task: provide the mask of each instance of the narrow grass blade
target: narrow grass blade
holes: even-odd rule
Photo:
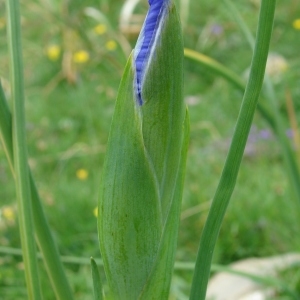
[[[49,277],[56,296],[58,300],[73,299],[72,293],[63,269],[62,263],[60,260],[58,251],[53,239],[45,214],[43,210],[39,196],[33,178],[29,169],[29,180],[31,192],[32,211],[35,233],[38,245],[41,250]],[[8,107],[0,81],[0,139],[3,145],[14,178],[16,177],[14,167],[12,132],[12,117]]]
[[[95,260],[94,260],[92,256],[90,260],[91,263],[92,273],[94,292],[94,300],[101,300],[103,299],[102,290],[102,284],[100,275],[98,267]]]
[[[283,120],[278,107],[277,98],[275,92],[274,87],[268,75],[266,73],[263,89],[265,95],[271,108],[273,123],[275,124],[272,127],[277,136],[282,150],[283,156],[292,190],[295,196],[300,203],[300,173],[296,159],[288,139],[285,133],[285,128]],[[248,27],[245,23],[243,19],[240,15],[234,4],[229,0],[223,0],[229,8],[231,13],[235,18],[245,36],[247,41],[249,45],[253,50],[254,47],[254,38],[251,33]]]
[[[73,298],[72,292],[65,273],[62,263],[60,259],[58,250],[51,233],[49,225],[44,212],[38,192],[31,173],[29,175],[30,181],[32,205],[33,219],[35,227],[35,233],[38,245],[42,253],[47,272],[50,280],[57,299],[61,300],[68,299],[72,300]]]
[[[59,254],[51,233],[36,187],[32,176],[29,169],[29,176],[31,192],[32,210],[35,234],[38,245],[42,253],[48,275],[57,299],[61,300],[68,299],[73,299],[72,293],[62,266],[62,262],[60,261]],[[13,151],[11,131],[12,124],[12,120],[2,87],[0,82],[0,139],[4,147],[6,155],[12,171],[13,176],[15,179],[15,174],[13,166]]]
[[[252,60],[249,78],[246,88],[232,141],[230,147],[223,170],[203,231],[200,241],[190,298],[194,300],[204,300],[206,292],[212,258],[215,246],[223,219],[235,185],[244,150],[247,140],[258,99],[262,87],[265,69],[273,25],[276,1],[272,0],[262,0],[260,12],[256,43]]]
[[[293,140],[295,147],[296,153],[296,157],[298,169],[299,169],[300,165],[300,134],[299,127],[297,119],[296,111],[293,99],[292,98],[291,92],[287,89],[285,94],[288,117],[291,128],[293,132]]]
[[[21,241],[23,253],[23,257],[25,268],[25,273],[28,295],[30,299],[41,299],[41,292],[37,264],[32,216],[31,201],[31,197],[28,172],[26,143],[25,126],[24,101],[23,80],[23,72],[21,46],[21,34],[19,8],[19,1],[13,1],[7,0],[8,32],[8,40],[11,71],[11,80],[13,119],[12,117],[13,130],[12,128],[14,161],[14,165],[16,184],[16,189],[18,204],[18,213]]]
[[[12,138],[12,120],[8,105],[5,96],[2,86],[1,81],[0,82],[0,139],[4,148],[6,156],[7,156],[10,167],[11,170],[15,178],[14,171],[13,162],[12,155],[13,157]]]

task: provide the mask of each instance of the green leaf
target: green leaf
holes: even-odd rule
[[[0,139],[4,148],[4,150],[9,162],[10,168],[15,178],[14,172],[13,161],[12,157],[13,157],[12,135],[12,120],[8,105],[5,96],[2,86],[1,81],[0,82]]]
[[[144,147],[141,121],[137,109],[133,93],[133,77],[131,67],[131,62],[129,59],[121,84],[111,128],[103,171],[100,191],[99,214],[99,235],[101,251],[107,278],[114,295],[119,298],[128,299],[136,299],[146,281],[155,257],[162,228],[158,191],[155,181],[155,177],[146,153]]]
[[[71,291],[60,260],[58,250],[55,244],[44,212],[41,203],[33,178],[28,167],[30,189],[32,205],[32,212],[36,237],[39,247],[41,250],[49,277],[56,295],[57,299],[73,299]],[[0,139],[2,143],[14,178],[16,177],[14,168],[12,132],[12,118],[0,81]]]
[[[12,132],[14,165],[16,188],[16,192],[18,204],[18,212],[19,226],[25,271],[25,276],[28,295],[29,299],[41,299],[41,291],[39,281],[33,225],[32,217],[31,196],[27,159],[26,139],[25,130],[24,95],[23,74],[23,67],[21,47],[21,32],[19,6],[19,0],[14,1],[6,0],[8,27],[8,41],[10,62],[12,105]]]
[[[168,213],[157,257],[147,284],[144,289],[140,299],[168,299],[168,294],[171,281],[171,276],[166,276],[166,270],[172,270],[174,263],[179,225],[178,219],[179,221],[181,210],[181,202],[184,182],[187,153],[189,142],[189,133],[190,129],[189,122],[189,115],[187,109],[184,124],[184,137],[181,149],[181,157],[178,176],[176,180],[176,187],[172,204]]]
[[[90,260],[91,262],[92,273],[94,292],[94,300],[101,300],[103,299],[102,292],[102,284],[100,275],[99,270],[97,266],[96,262],[92,256]]]
[[[185,106],[183,100],[183,44],[179,18],[176,12],[174,4],[172,5],[161,33],[161,41],[155,50],[155,56],[145,79],[144,94],[146,102],[141,108],[142,116],[142,124],[144,143],[153,165],[155,173],[157,178],[161,204],[163,222],[165,222],[171,205],[175,189],[174,181],[176,181],[180,160],[182,140],[182,126],[185,116]]]
[[[177,239],[181,199],[183,186],[186,152],[188,140],[188,117],[185,117],[185,106],[183,102],[183,43],[179,19],[174,5],[171,4],[163,24],[160,37],[146,75],[143,90],[144,105],[138,106],[133,90],[134,74],[130,56],[120,86],[110,132],[100,189],[98,226],[100,245],[105,271],[114,299],[167,299],[172,275]]]

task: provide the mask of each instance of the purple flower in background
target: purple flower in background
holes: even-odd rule
[[[212,25],[210,29],[211,30],[211,34],[215,36],[220,36],[223,32],[223,27],[219,24],[216,23]]]
[[[286,132],[287,137],[292,138],[294,137],[294,133],[292,129],[290,128],[291,129],[287,129]]]
[[[264,129],[259,132],[259,137],[262,139],[267,140],[271,138],[272,136],[272,135],[271,131],[267,129]]]
[[[272,143],[276,141],[275,137],[273,133],[270,129],[261,129],[259,130],[256,126],[252,126],[248,139],[247,146],[246,144],[245,154],[249,156],[252,156],[258,153],[261,149],[267,145],[271,145],[275,146]],[[286,135],[289,139],[293,138],[294,134],[292,129],[287,129],[286,131]]]

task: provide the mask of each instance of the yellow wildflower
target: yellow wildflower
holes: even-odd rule
[[[95,207],[93,211],[94,216],[97,217],[98,217],[98,207]]]
[[[293,25],[294,29],[299,30],[300,30],[300,18],[297,19],[296,18],[293,22]]]
[[[54,61],[58,60],[59,57],[61,52],[61,48],[57,45],[52,45],[50,46],[46,49],[46,52],[47,56],[50,60]]]
[[[86,180],[88,176],[88,171],[85,169],[78,169],[76,172],[76,177],[80,180]]]
[[[113,40],[109,40],[105,45],[106,48],[110,51],[114,51],[117,47],[117,43]]]
[[[75,52],[73,56],[73,60],[74,62],[79,64],[84,63],[86,63],[89,59],[89,54],[88,52],[84,50],[80,50],[80,51]]]
[[[7,220],[8,221],[14,221],[16,216],[15,217],[15,213],[12,207],[8,206],[2,208],[2,214],[3,218]]]
[[[98,24],[98,25],[94,27],[94,32],[99,35],[100,35],[104,34],[107,30],[107,28],[105,24]]]

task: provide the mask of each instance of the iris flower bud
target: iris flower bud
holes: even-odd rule
[[[169,1],[151,0],[150,8],[133,54],[128,60],[120,86],[111,127],[100,187],[98,223],[100,246],[105,272],[113,299],[131,300],[136,299],[167,299],[169,291],[176,250],[180,211],[185,169],[185,165],[189,131],[189,124],[187,111],[183,101],[183,44],[180,23],[174,4]]]

